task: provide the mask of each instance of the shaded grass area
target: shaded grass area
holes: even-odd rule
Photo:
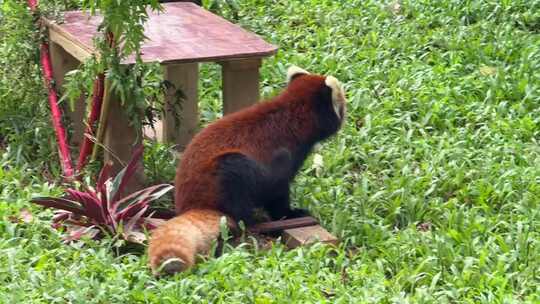
[[[348,121],[341,133],[318,150],[324,162],[323,168],[315,168],[310,158],[297,178],[293,191],[293,202],[308,208],[344,243],[337,249],[322,246],[286,251],[280,245],[265,251],[245,247],[227,248],[223,257],[209,259],[191,271],[161,281],[150,276],[145,255],[118,253],[113,239],[63,246],[58,233],[49,227],[50,212],[29,206],[28,199],[35,195],[59,194],[58,188],[45,183],[40,170],[24,163],[45,161],[42,154],[25,153],[27,141],[40,148],[45,144],[53,151],[49,141],[23,133],[27,138],[19,142],[10,138],[12,130],[3,122],[0,131],[6,142],[0,169],[0,235],[0,298],[7,303],[138,303],[317,303],[512,303],[517,302],[536,303],[540,302],[540,106],[540,1],[403,1],[399,5],[374,1],[278,1],[246,0],[239,2],[238,23],[281,47],[278,54],[264,63],[262,70],[262,95],[273,96],[284,86],[287,64],[296,64],[314,72],[333,74],[345,83],[349,102]],[[201,115],[204,124],[217,118],[221,108],[219,92],[220,70],[206,64],[202,69]],[[45,102],[42,92],[19,91],[29,98],[5,93],[14,91],[0,85],[2,108],[16,113],[16,102],[28,98]],[[29,208],[35,216],[30,223],[12,223],[21,208]],[[46,115],[37,116],[24,128],[29,132],[48,123]],[[147,161],[158,155],[171,158],[165,147],[154,147]],[[174,161],[159,160],[167,176],[174,173]],[[12,76],[2,73],[2,83],[8,83]],[[24,157],[24,162],[17,158],[17,148]],[[36,88],[40,79],[30,81]],[[234,15],[224,9],[226,18]]]

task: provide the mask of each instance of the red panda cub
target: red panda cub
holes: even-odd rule
[[[220,232],[219,226],[221,217],[225,216],[232,227],[236,221],[242,221],[248,226],[255,224],[254,209],[263,208],[272,219],[292,218],[306,215],[307,211],[300,209],[292,209],[289,200],[289,186],[315,144],[335,134],[340,128],[345,116],[345,94],[341,84],[335,77],[315,75],[294,66],[288,69],[288,86],[281,94],[265,102],[258,103],[242,110],[225,116],[205,128],[195,136],[185,150],[178,168],[175,180],[175,203],[177,216],[153,231],[149,246],[149,262],[154,273],[162,272],[171,273],[182,271],[194,265],[196,255],[208,252],[213,241],[217,240]]]

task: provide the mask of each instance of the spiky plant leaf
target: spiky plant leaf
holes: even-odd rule
[[[98,197],[97,197],[92,193],[79,191],[72,189],[66,189],[68,196],[72,201],[76,201],[81,203],[85,212],[85,216],[89,217],[93,219],[97,222],[104,223],[106,222],[107,217],[102,208],[101,202]]]
[[[121,196],[124,190],[124,189],[135,173],[137,169],[140,160],[143,154],[144,149],[144,145],[139,145],[135,150],[131,159],[127,166],[123,169],[120,172],[115,178],[113,182],[113,187],[111,191],[112,197],[112,201],[118,200]]]
[[[154,213],[148,214],[151,202],[161,197],[174,187],[168,184],[163,184],[151,186],[128,195],[122,198],[122,192],[136,171],[138,162],[142,156],[143,146],[138,146],[128,166],[113,178],[110,177],[111,163],[105,164],[96,182],[95,189],[89,185],[83,185],[84,191],[73,189],[66,189],[66,195],[62,198],[49,198],[41,197],[33,199],[32,202],[48,207],[65,210],[56,214],[53,219],[53,227],[60,228],[63,224],[67,227],[68,235],[65,240],[78,240],[84,235],[96,236],[101,231],[113,234],[120,234],[125,240],[140,242],[142,229],[155,227],[150,220]]]
[[[36,197],[31,200],[31,202],[50,208],[54,208],[69,211],[79,215],[85,215],[85,211],[83,205],[79,202],[62,198],[40,197]]]

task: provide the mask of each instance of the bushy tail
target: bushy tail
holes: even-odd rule
[[[169,274],[183,271],[193,266],[197,255],[208,253],[214,241],[218,239],[220,232],[220,221],[224,214],[216,210],[204,209],[192,209],[168,221],[153,231],[149,244],[148,252],[150,265],[153,272],[156,275],[164,273]]]

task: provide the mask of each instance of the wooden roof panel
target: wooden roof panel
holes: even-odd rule
[[[266,42],[258,36],[226,20],[207,11],[192,3],[179,2],[162,4],[165,10],[161,13],[150,11],[148,21],[145,25],[145,34],[149,39],[143,43],[141,50],[143,62],[179,63],[186,62],[218,61],[236,58],[263,57],[276,53],[277,47]],[[77,45],[81,45],[88,49],[93,49],[93,38],[96,34],[98,26],[102,20],[102,16],[90,16],[80,11],[65,12],[64,23],[58,25],[65,36]],[[133,63],[135,58],[127,58],[126,64]]]

